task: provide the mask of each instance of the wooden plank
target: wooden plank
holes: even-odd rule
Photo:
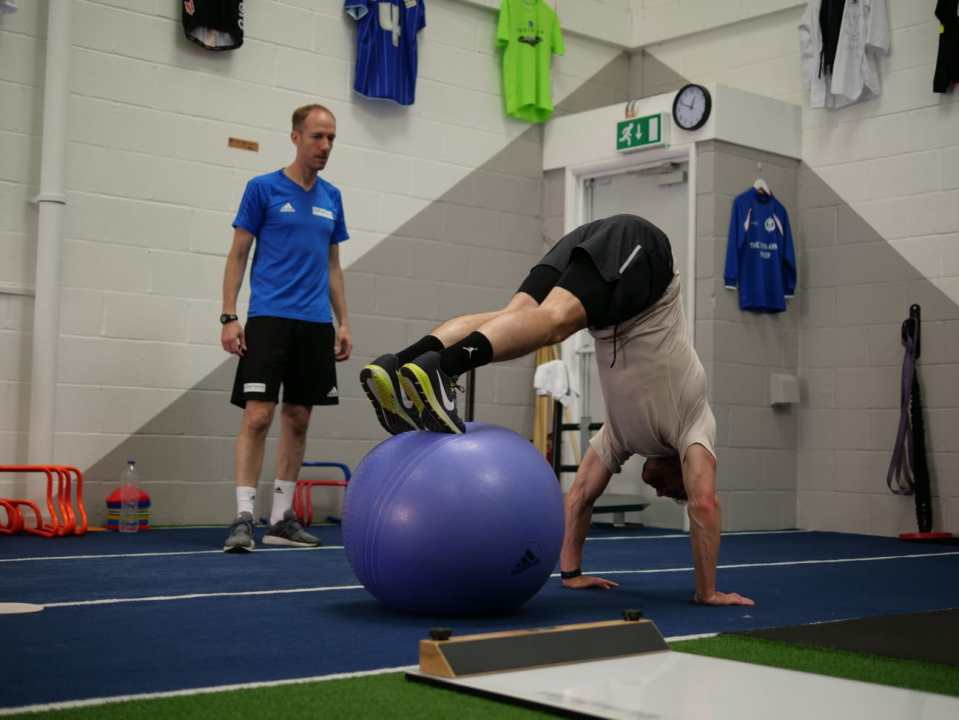
[[[420,669],[422,673],[442,677],[453,677],[614,658],[669,649],[655,624],[648,620],[600,622],[525,630],[517,630],[450,638],[449,640],[420,640]]]

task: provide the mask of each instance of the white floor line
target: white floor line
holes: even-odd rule
[[[308,593],[345,591],[363,589],[363,585],[344,585],[342,586],[325,586],[305,588],[294,588],[274,590],[243,591],[231,592],[197,593],[177,595],[122,598],[107,598],[92,600],[57,602],[43,604],[45,609],[56,608],[123,604],[130,603],[176,601],[225,597],[243,597]]]
[[[959,551],[949,552],[864,557],[856,558],[837,558],[810,560],[802,560],[760,563],[750,563],[718,565],[717,569],[763,568],[808,565],[835,564],[862,562],[866,562],[951,556],[959,556]],[[591,570],[583,574],[600,575],[651,574],[685,572],[691,572],[695,569],[691,566],[676,568],[662,568],[638,570]],[[560,577],[559,573],[553,573],[551,577]]]
[[[103,554],[97,555],[38,556],[32,556],[21,558],[12,558],[0,559],[0,563],[37,562],[46,561],[81,560],[91,560],[125,558],[162,557],[213,554],[224,554],[222,549],[210,550],[180,551]],[[286,552],[304,552],[342,550],[343,546],[324,545],[319,547],[300,548],[296,547],[276,548],[261,548],[254,551],[255,553]]]
[[[214,686],[171,691],[84,699],[6,708],[0,708],[0,716],[5,716],[24,713],[37,713],[132,701],[151,700],[264,688],[355,678],[400,672],[416,669],[416,666],[403,666],[350,673],[343,673],[309,677]]]
[[[94,706],[123,702],[160,699],[245,690],[355,678],[402,672],[418,669],[418,666],[403,666],[348,673],[341,673],[318,676],[215,686],[162,692],[94,698],[6,708],[0,708],[0,717],[23,713],[35,713]],[[690,635],[668,637],[664,639],[669,643],[714,637],[719,633],[702,633]]]
[[[222,554],[222,550],[216,549],[209,550],[127,553],[51,556],[31,556],[20,558],[8,558],[0,559],[0,564],[5,563],[84,560],[178,556],[212,554]],[[650,536],[616,536],[587,538],[587,542],[651,540],[683,538],[690,537],[687,533]],[[742,531],[722,533],[723,537],[729,537],[753,535],[774,535],[809,533],[817,531],[794,530],[785,530],[781,531]],[[343,545],[325,545],[318,548],[262,548],[254,551],[258,553],[265,552],[318,551],[343,550]]]
[[[43,604],[44,609],[72,607],[95,606],[150,602],[162,602],[226,597],[247,597],[307,593],[349,591],[362,589],[362,585],[343,585],[341,586],[324,586],[270,590],[200,593],[173,595],[99,599],[56,602]],[[782,567],[806,565],[819,565],[911,559],[920,559],[934,557],[959,556],[959,551],[948,552],[848,558],[836,558],[809,560],[801,560],[761,563],[748,563],[719,565],[718,569],[740,569]],[[597,575],[630,575],[692,572],[694,568],[690,567],[661,568],[632,570],[591,570],[586,574]],[[554,578],[560,577],[557,572],[550,576]]]
[[[586,542],[622,541],[635,540],[652,540],[685,538],[689,538],[689,533],[678,533],[673,534],[638,536],[619,536],[597,537],[588,537]],[[738,531],[721,533],[721,537],[753,536],[758,535],[786,535],[812,533],[818,531],[796,530],[782,530],[778,531]]]

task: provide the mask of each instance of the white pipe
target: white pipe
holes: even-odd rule
[[[696,306],[697,302],[696,291],[697,287],[696,276],[697,230],[697,207],[698,165],[698,147],[695,143],[689,147],[688,166],[689,173],[688,192],[688,230],[686,276],[689,286],[685,294],[684,300],[688,298],[687,309],[687,319],[695,348],[696,342]]]
[[[49,464],[55,462],[53,455],[57,378],[60,296],[61,254],[66,197],[65,192],[65,167],[71,43],[70,27],[73,1],[48,3],[41,160],[40,193],[37,198],[39,208],[33,332],[28,453],[28,463]]]
[[[686,275],[688,286],[684,294],[684,300],[688,300],[687,311],[687,320],[694,347],[696,347],[696,315],[697,293],[696,268],[697,241],[698,181],[698,145],[694,143],[689,146],[688,167],[689,172],[688,193],[688,233],[686,267]],[[685,532],[690,532],[690,522],[688,512],[682,512],[682,519],[683,523],[682,527]]]

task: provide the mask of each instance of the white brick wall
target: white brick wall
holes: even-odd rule
[[[705,31],[645,48],[652,57],[693,81],[716,81],[803,105],[804,180],[800,194],[801,304],[800,370],[804,387],[804,405],[799,425],[799,521],[801,526],[888,534],[916,528],[911,501],[889,496],[883,482],[895,433],[897,374],[902,358],[897,329],[912,302],[923,304],[926,335],[922,369],[934,490],[939,493],[937,524],[949,530],[959,525],[959,480],[943,468],[954,468],[959,450],[948,425],[957,406],[952,380],[959,374],[959,346],[953,336],[959,329],[959,224],[959,95],[936,96],[931,90],[938,39],[933,0],[888,0],[892,27],[892,53],[882,61],[883,96],[840,111],[811,110],[800,84],[797,24],[804,8],[798,3],[757,0],[748,4],[762,10],[779,3],[784,10],[720,28],[708,29],[689,13],[700,0],[634,0],[634,12],[675,18]],[[712,3],[714,13],[732,14],[741,3]]]
[[[361,98],[351,92],[355,23],[343,14],[341,0],[261,0],[247,4],[245,44],[237,53],[201,52],[183,38],[178,4],[153,0],[70,0],[74,3],[65,226],[56,458],[95,469],[90,488],[108,489],[122,454],[138,452],[149,480],[200,488],[198,497],[231,497],[231,443],[239,418],[226,402],[235,365],[219,350],[217,322],[224,259],[232,234],[229,225],[247,179],[290,161],[289,116],[294,107],[313,100],[329,105],[338,116],[338,142],[326,177],[341,187],[353,240],[343,248],[348,264],[370,253],[371,266],[349,276],[348,285],[359,358],[381,339],[401,343],[417,337],[450,309],[436,282],[464,283],[462,309],[498,303],[540,239],[540,134],[504,117],[493,10],[457,0],[430,0],[422,36],[417,103],[409,109]],[[23,461],[29,392],[32,297],[2,293],[33,285],[36,209],[27,201],[38,192],[43,53],[47,3],[22,3],[19,13],[0,17],[0,245],[0,458]],[[616,47],[587,38],[603,17],[628,17],[628,0],[590,0],[597,14],[565,19],[567,54],[554,70],[555,101],[576,90],[620,53]],[[336,439],[370,414],[347,389],[334,428],[327,415],[317,421],[311,452],[335,458],[345,452],[353,462],[380,432]],[[512,366],[489,376],[488,417],[522,428],[529,412],[500,409],[529,368]],[[416,254],[436,242],[449,273],[423,263],[414,277],[412,260],[372,251],[401,227]],[[260,142],[259,154],[229,149],[225,142],[232,135]],[[511,152],[477,178],[470,177],[512,142]],[[165,509],[165,520],[178,521],[191,499]],[[472,248],[466,258],[441,241],[452,236]],[[490,279],[480,274],[505,264],[511,269]],[[433,205],[466,178],[468,187]],[[185,496],[156,487],[166,499]]]

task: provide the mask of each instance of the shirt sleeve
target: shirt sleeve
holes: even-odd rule
[[[369,11],[369,6],[370,0],[345,0],[345,4],[344,9],[346,13],[355,20],[360,21]]]
[[[799,25],[801,79],[805,88],[809,88],[818,73],[820,55],[815,36],[818,26],[812,12],[812,4],[809,3]]]
[[[731,212],[727,243],[727,248],[724,275],[724,283],[727,288],[734,289],[738,286],[739,278],[738,260],[740,247],[745,238],[745,232],[744,225],[745,219],[742,215],[740,202],[734,201]]]
[[[866,46],[875,48],[885,53],[889,52],[891,45],[891,34],[887,3],[887,0],[873,0],[868,7],[869,13],[866,42]]]
[[[506,47],[510,42],[510,23],[509,0],[502,0],[499,12],[497,28],[497,34],[496,39],[498,47]]]
[[[236,217],[233,222],[233,227],[245,230],[254,236],[258,236],[265,218],[268,200],[265,196],[266,190],[261,184],[252,180],[247,183]]]
[[[782,253],[783,265],[782,269],[783,275],[783,283],[784,293],[787,298],[794,297],[798,274],[798,270],[795,255],[793,236],[788,214],[783,207],[782,214],[784,247]]]
[[[341,193],[337,191],[336,199],[338,204],[334,229],[331,236],[331,244],[338,244],[349,239],[345,218]]]
[[[425,16],[426,12],[424,0],[418,0],[418,14],[417,33],[423,30],[426,26],[426,20]]]
[[[631,453],[622,448],[617,442],[606,422],[590,440],[590,445],[599,456],[604,466],[613,474],[617,474],[622,470],[622,466],[630,457]]]
[[[565,49],[564,40],[560,23],[557,15],[554,12],[553,19],[553,25],[551,41],[551,49],[553,54],[558,55],[565,55]]]

